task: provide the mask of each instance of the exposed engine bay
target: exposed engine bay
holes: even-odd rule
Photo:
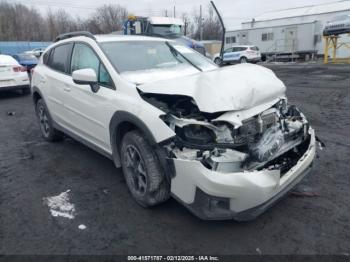
[[[282,175],[296,164],[307,148],[309,137],[309,124],[305,117],[296,106],[288,105],[285,99],[281,99],[278,103],[258,114],[235,124],[230,121],[224,121],[222,117],[227,112],[209,113],[200,112],[194,101],[189,96],[151,95],[143,94],[142,97],[148,102],[166,113],[160,117],[177,135],[165,146],[170,158],[175,158],[200,161],[205,167],[211,170],[226,173],[266,169],[279,169]]]

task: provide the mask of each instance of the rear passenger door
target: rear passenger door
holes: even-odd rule
[[[115,89],[114,84],[109,74],[97,55],[89,45],[84,43],[75,43],[72,54],[71,63],[71,73],[77,70],[90,68],[94,70],[98,78],[98,83],[100,87],[99,91],[96,93],[92,92],[90,85],[81,85],[75,84],[71,77],[69,90],[66,94],[67,97],[65,106],[71,127],[71,131],[77,134],[85,140],[103,149],[110,153],[109,120],[107,118],[106,109],[108,109],[111,99],[115,94]]]
[[[50,114],[57,123],[64,127],[68,126],[67,117],[64,105],[65,101],[65,93],[71,81],[70,70],[70,60],[73,44],[74,43],[68,43],[66,44],[58,45],[51,50],[48,58],[44,62],[48,68],[47,67],[48,72],[43,76],[41,81],[45,86],[42,91],[46,99],[45,101],[48,107]]]
[[[232,60],[235,61],[239,61],[241,57],[242,53],[241,50],[242,52],[242,47],[234,47],[233,49],[232,56]]]

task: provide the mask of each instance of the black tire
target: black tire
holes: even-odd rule
[[[31,90],[30,87],[27,87],[22,89],[22,93],[23,95],[27,95],[31,94]]]
[[[63,133],[59,131],[53,127],[52,119],[42,98],[37,101],[36,108],[36,113],[39,123],[40,128],[43,138],[47,141],[52,142],[61,141],[63,138]]]
[[[244,63],[248,63],[248,61],[246,57],[241,57],[240,59],[240,63],[243,64]]]
[[[138,204],[144,207],[150,207],[164,202],[170,198],[170,185],[166,178],[157,155],[154,150],[149,144],[142,134],[142,133],[136,130],[126,133],[122,140],[120,151],[122,168],[126,183],[131,194]]]
[[[223,65],[222,64],[222,59],[218,57],[214,59],[214,63],[218,65],[219,66]]]

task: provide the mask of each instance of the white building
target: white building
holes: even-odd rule
[[[242,22],[242,29],[226,32],[226,40],[225,47],[241,44],[250,44],[258,46],[263,53],[290,53],[302,55],[316,53],[320,55],[324,54],[324,42],[322,36],[323,30],[326,23],[338,16],[346,14],[350,14],[350,0],[336,2],[318,5],[287,9],[268,12],[256,17],[250,21]],[[350,50],[340,49],[338,52],[338,57],[350,57]],[[350,36],[342,35],[341,42],[350,42]]]

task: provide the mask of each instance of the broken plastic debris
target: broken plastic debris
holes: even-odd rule
[[[69,194],[70,190],[66,190],[68,191],[63,192],[57,196],[47,197],[43,199],[45,204],[50,208],[50,212],[52,216],[57,217],[62,217],[72,219],[74,219],[75,215],[75,208],[74,204],[70,203],[70,199]]]
[[[85,230],[86,228],[86,226],[82,224],[77,227],[81,230]]]
[[[318,145],[321,151],[322,150],[326,147],[326,146],[324,142],[320,140],[320,138],[316,136],[315,138],[318,143]]]

